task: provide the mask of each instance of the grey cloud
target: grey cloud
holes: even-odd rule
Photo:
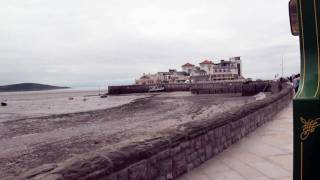
[[[165,71],[170,68],[180,68],[180,65],[188,61],[196,64],[205,58],[209,58],[215,61],[233,56],[243,56],[244,75],[248,77],[261,78],[272,78],[274,74],[279,73],[279,66],[283,55],[285,60],[285,68],[287,75],[299,71],[299,54],[298,39],[290,35],[287,7],[287,0],[271,0],[267,1],[257,0],[245,0],[241,1],[227,0],[174,0],[137,0],[133,1],[103,0],[90,1],[86,0],[58,0],[54,1],[42,0],[5,0],[0,2],[0,84],[4,84],[20,82],[37,82],[75,86],[101,86],[107,83],[116,84],[131,83],[144,72],[150,72]]]

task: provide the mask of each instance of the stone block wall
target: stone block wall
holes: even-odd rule
[[[185,84],[164,84],[164,87],[166,92],[181,91],[190,91],[190,87],[191,88],[193,84],[187,83],[183,83]]]
[[[62,180],[93,180],[97,179],[112,180],[167,180],[174,179],[189,171],[218,154],[260,126],[269,121],[280,111],[288,105],[292,98],[292,88],[285,86],[280,93],[275,94],[263,100],[260,100],[229,111],[213,118],[200,121],[196,121],[183,124],[159,138],[149,140],[142,142],[137,142],[115,150],[101,150],[67,160],[68,161],[58,164],[48,164],[29,171],[20,177],[20,179],[39,179]]]
[[[204,83],[192,83],[188,84],[184,83],[180,84],[163,84],[164,90],[165,92],[182,91],[190,91],[195,94],[220,94],[241,93],[245,96],[250,96],[256,94],[260,92],[264,92],[271,91],[271,84],[279,84],[276,82],[262,81],[260,82],[252,82],[248,83],[238,82],[226,82]],[[136,93],[148,93],[149,87],[154,85],[129,85],[127,86],[108,86],[108,93],[111,95],[123,94]],[[278,85],[273,85],[276,86]]]
[[[243,83],[244,82],[224,82],[222,83],[201,83],[192,85],[191,90],[192,93],[197,94],[220,94],[237,93],[242,93],[243,87],[242,89]]]
[[[137,93],[147,93],[149,89],[149,86],[143,85],[128,85],[126,86],[109,86],[108,89],[108,94],[114,95],[119,94]]]
[[[108,94],[113,95],[121,94],[140,93],[147,93],[149,89],[150,86],[156,86],[154,85],[128,85],[124,86],[109,86],[108,89]],[[164,88],[166,92],[179,91],[189,91],[192,84],[187,84],[183,83],[185,84],[163,84],[161,85],[165,87]]]
[[[277,86],[281,83],[280,82],[272,81],[254,81],[256,82],[244,83],[242,86],[242,95],[245,96],[251,96],[256,94],[260,92],[268,92],[272,91],[271,87],[275,86],[279,87]],[[278,93],[279,91],[275,92]]]

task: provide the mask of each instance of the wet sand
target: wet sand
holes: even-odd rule
[[[122,105],[118,106],[105,107],[104,109],[82,112],[48,115],[41,117],[25,114],[23,118],[13,118],[0,122],[0,173],[3,177],[18,175],[30,169],[43,164],[61,162],[73,156],[96,150],[102,148],[115,148],[126,144],[133,141],[139,141],[155,137],[161,136],[161,133],[180,124],[191,121],[200,121],[224,112],[231,108],[240,106],[255,100],[253,97],[243,97],[235,95],[193,95],[188,92],[176,92],[174,93],[168,93],[140,95],[131,95],[129,97],[133,98],[126,103],[122,100]],[[113,96],[106,99],[119,98],[129,99],[128,96]]]
[[[16,92],[0,93],[0,101],[7,101],[8,105],[7,107],[0,107],[0,122],[5,121],[21,119],[33,117],[39,117],[48,115],[72,113],[79,112],[103,109],[114,107],[129,103],[136,99],[146,97],[149,95],[138,94],[134,95],[112,96],[108,98],[100,98],[98,93],[104,93],[104,91],[90,90],[92,91],[84,90],[71,90],[60,90],[42,91],[20,92]]]

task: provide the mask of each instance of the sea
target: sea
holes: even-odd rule
[[[101,98],[99,94],[107,93],[107,89],[87,88],[79,88],[75,89],[64,89],[44,91],[11,92],[0,92],[0,102],[6,102],[8,106],[0,106],[0,122],[2,122],[29,118],[45,116],[56,114],[64,114],[81,112],[105,109],[118,106],[129,103],[137,99],[146,97],[148,95],[139,94],[135,94],[116,96],[109,96],[105,98]]]

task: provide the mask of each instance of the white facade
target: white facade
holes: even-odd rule
[[[214,63],[212,61],[207,60],[203,61],[203,62],[198,65],[200,65],[200,69],[206,71],[207,74],[213,74]]]
[[[204,62],[199,63],[199,67],[189,63],[182,65],[182,72],[179,72],[175,69],[171,69],[167,72],[159,72],[155,74],[145,74],[138,80],[136,80],[136,84],[150,84],[169,83],[173,83],[190,82],[191,79],[194,82],[204,81],[229,80],[236,80],[243,79],[242,74],[242,70],[241,57],[231,57],[228,61],[222,60],[216,64],[212,61],[208,60],[202,61]]]
[[[199,68],[203,71],[205,71],[205,74],[193,73],[193,71],[190,75],[198,78],[192,78],[200,81],[204,81],[225,80],[232,80],[241,79],[242,77],[241,61],[240,57],[233,57],[228,60],[230,61],[221,60],[220,63],[215,64],[211,61],[210,60],[206,60],[200,63],[200,67]]]
[[[189,63],[185,63],[187,64],[182,65],[182,71],[183,71],[190,74],[194,69],[195,71],[195,65]]]
[[[229,58],[230,61],[234,63],[237,67],[236,66],[238,73],[238,75],[242,77],[242,64],[241,57],[237,56],[239,57],[233,57]]]

